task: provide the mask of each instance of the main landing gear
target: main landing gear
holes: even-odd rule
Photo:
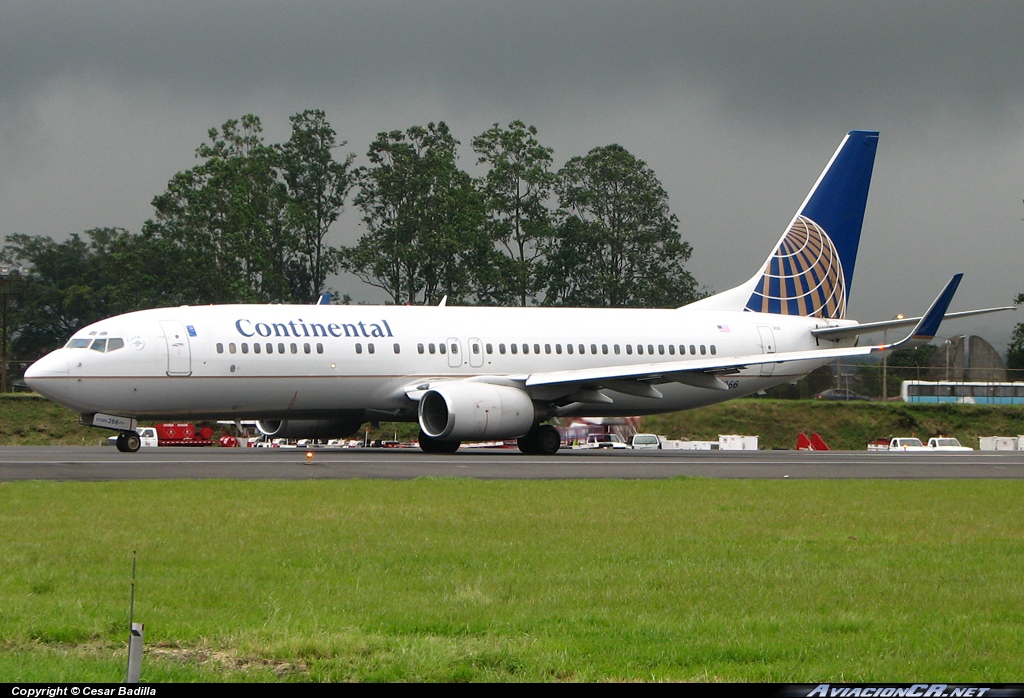
[[[518,439],[518,447],[523,454],[530,455],[554,455],[559,450],[561,443],[561,435],[553,425],[535,425],[527,434]]]
[[[427,435],[421,430],[419,434],[419,444],[422,451],[426,453],[435,454],[453,454],[457,452],[461,444],[461,441],[445,441],[436,439]]]
[[[121,431],[116,438],[115,445],[120,452],[127,452],[134,453],[140,450],[141,444],[141,440],[137,432],[133,431]]]

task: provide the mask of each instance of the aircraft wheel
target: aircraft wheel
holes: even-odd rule
[[[531,430],[528,434],[521,437],[517,440],[517,445],[520,451],[525,455],[537,455],[533,437],[535,431]]]
[[[421,430],[419,436],[419,444],[422,451],[426,453],[437,454],[453,454],[457,452],[461,444],[461,441],[445,441],[436,439],[427,435]]]
[[[551,425],[542,425],[536,431],[534,441],[537,455],[554,455],[559,449],[561,445],[561,436],[557,429]]]
[[[128,452],[132,453],[136,452],[140,449],[141,443],[139,435],[135,432],[121,431],[116,438],[115,444],[119,452]]]
[[[561,443],[561,436],[555,427],[548,425],[535,425],[527,434],[518,439],[517,445],[522,453],[528,455],[553,455],[559,450]]]
[[[133,431],[129,432],[125,432],[125,436],[126,452],[130,452],[133,453],[138,452],[141,446],[141,440],[137,432]]]

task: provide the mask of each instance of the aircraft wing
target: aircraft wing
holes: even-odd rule
[[[718,376],[737,372],[742,368],[764,364],[811,360],[824,360],[869,354],[909,346],[919,346],[933,339],[963,275],[958,273],[949,281],[924,315],[917,319],[913,330],[906,337],[895,343],[866,346],[751,355],[582,369],[531,374],[525,379],[525,388],[574,384],[586,389],[604,388],[628,394],[653,397],[662,397],[652,384],[676,382],[712,389],[728,389]]]

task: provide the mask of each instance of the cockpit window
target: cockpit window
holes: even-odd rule
[[[88,348],[101,353],[108,353],[122,348],[126,345],[122,338],[104,338],[106,337],[94,338],[90,336],[83,338],[72,338],[65,346],[65,348],[72,349],[81,349]]]

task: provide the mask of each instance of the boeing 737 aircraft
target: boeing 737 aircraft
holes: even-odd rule
[[[352,435],[366,421],[419,421],[422,451],[453,453],[463,440],[516,440],[524,454],[551,454],[559,449],[559,433],[545,421],[554,417],[643,415],[699,407],[746,395],[796,379],[831,360],[924,343],[934,337],[942,318],[989,312],[997,308],[945,315],[961,275],[955,275],[923,317],[862,325],[845,317],[879,133],[853,130],[844,139],[763,266],[744,284],[681,308],[650,310],[614,309],[293,305],[190,306],[145,310],[107,319],[78,330],[64,347],[37,361],[25,374],[26,383],[37,392],[82,414],[84,423],[117,430],[119,450],[138,451],[137,419],[254,419],[267,436],[322,439]],[[886,346],[855,347],[859,334],[913,326],[906,339]]]

